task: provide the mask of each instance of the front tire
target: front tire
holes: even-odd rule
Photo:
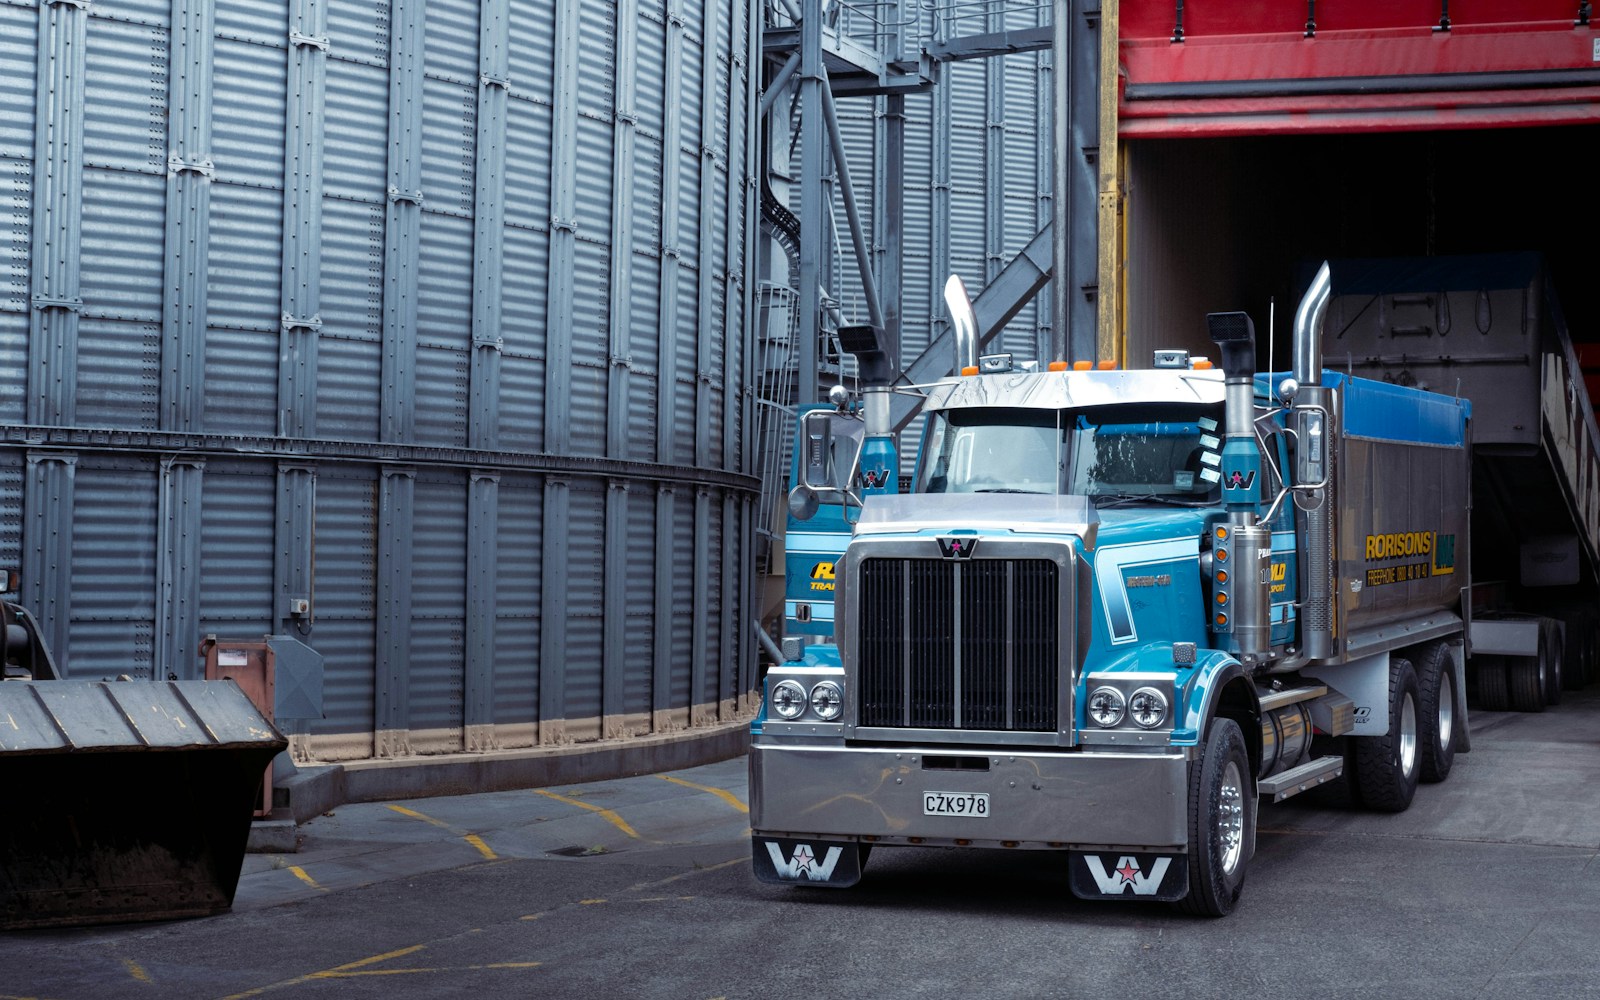
[[[1177,903],[1178,908],[1193,915],[1219,917],[1230,913],[1240,896],[1249,859],[1254,847],[1257,803],[1245,740],[1238,724],[1229,718],[1214,719],[1200,757],[1189,765],[1189,797],[1188,838],[1189,894]]]
[[[1370,809],[1385,812],[1402,812],[1411,804],[1420,776],[1420,740],[1417,675],[1408,660],[1394,656],[1391,660],[1389,695],[1389,728],[1383,736],[1353,738],[1356,778],[1361,802]]]

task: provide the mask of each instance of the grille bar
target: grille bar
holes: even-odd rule
[[[859,692],[858,725],[869,727],[1054,732],[1058,725],[1061,604],[1059,567],[1049,559],[974,559],[962,560],[874,557],[861,564],[858,619],[852,623],[860,653],[856,685]]]

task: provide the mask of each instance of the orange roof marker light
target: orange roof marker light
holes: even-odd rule
[[[1103,371],[1114,370],[1118,367],[1114,359],[1102,359],[1098,361],[1097,368]]]
[[[963,376],[973,376],[979,374],[979,370],[978,366],[964,366],[959,373]]]
[[[1209,359],[1199,358],[1192,361],[1192,368],[1195,370],[1210,370],[1214,368],[1214,364]]]
[[[1084,360],[1081,360],[1073,362],[1073,371],[1091,371],[1093,366],[1091,362]]]
[[[1064,361],[1051,361],[1048,366],[1048,370],[1052,372],[1063,372],[1068,370],[1068,363]]]

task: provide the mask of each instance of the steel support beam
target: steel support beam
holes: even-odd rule
[[[978,320],[979,348],[986,346],[1050,281],[1053,263],[1053,227],[1047,225],[1014,257],[1008,262],[997,277],[976,296],[972,304]],[[952,374],[954,365],[954,336],[947,323],[927,349],[905,368],[899,384],[906,386],[923,385]],[[903,430],[916,414],[918,400],[912,396],[897,393],[891,399],[892,423],[896,430]]]
[[[278,375],[278,435],[286,437],[314,437],[316,433],[318,359],[320,334],[321,249],[325,143],[324,112],[328,58],[327,13],[325,0],[291,0],[287,58],[283,225],[283,253],[280,289],[281,324]]]
[[[317,473],[314,465],[280,461],[277,468],[275,497],[274,562],[274,622],[277,629],[309,638],[315,618],[313,584],[316,490]],[[304,602],[304,611],[297,610],[299,602]]]
[[[823,185],[824,167],[823,78],[822,47],[822,0],[802,0],[799,26],[801,63],[796,77],[800,101],[800,235],[797,313],[798,317],[796,352],[798,382],[795,403],[802,404],[818,401],[819,342],[822,330],[822,271],[826,234],[826,204]]]
[[[677,457],[676,430],[681,423],[681,414],[676,404],[681,360],[678,349],[679,303],[683,251],[680,242],[681,195],[682,97],[684,20],[681,0],[668,0],[664,59],[665,77],[664,81],[665,101],[662,143],[661,245],[659,249],[660,289],[658,320],[659,362],[656,423],[656,461],[671,462]]]
[[[628,420],[633,371],[633,314],[634,199],[638,121],[637,80],[639,21],[638,0],[618,0],[616,16],[617,57],[613,83],[614,89],[609,337],[606,431],[606,455],[618,458],[630,457],[632,447]]]
[[[203,428],[205,346],[207,327],[207,278],[209,266],[210,194],[215,168],[211,156],[211,116],[215,10],[211,0],[176,0],[172,9],[168,69],[167,129],[168,150],[164,244],[163,319],[158,425],[164,430],[191,431]]]
[[[544,483],[543,528],[540,541],[541,574],[540,631],[538,702],[538,739],[540,745],[557,745],[565,738],[566,686],[567,592],[566,588],[571,487],[567,480],[551,478]]]
[[[465,749],[471,753],[496,749],[494,707],[496,655],[495,651],[499,609],[498,594],[500,475],[473,469],[469,474],[467,505],[467,570],[466,574],[463,699]]]
[[[605,739],[621,738],[626,735],[625,716],[626,711],[628,611],[628,582],[634,554],[629,545],[630,484],[624,480],[610,480],[604,500],[603,581],[601,691],[601,737]]]
[[[385,228],[384,317],[380,398],[380,440],[387,442],[415,441],[415,400],[418,310],[417,300],[422,234],[421,144],[423,129],[423,42],[425,26],[425,0],[396,0],[391,4],[389,46],[388,197]]]
[[[201,631],[201,545],[202,503],[205,460],[187,456],[167,456],[160,465],[157,522],[156,610],[153,661],[156,680],[189,680],[202,678],[197,644]]]
[[[500,381],[504,341],[502,331],[507,130],[510,78],[508,43],[511,0],[481,0],[476,121],[473,286],[469,396],[468,444],[473,448],[493,449],[498,447]]]
[[[23,488],[23,515],[21,555],[22,598],[37,620],[62,676],[70,677],[72,603],[71,570],[74,540],[75,479],[78,455],[29,450]]]
[[[46,0],[39,4],[37,95],[33,173],[33,201],[27,419],[30,423],[69,426],[76,423],[77,344],[81,298],[81,245],[83,218],[83,165],[88,5],[60,0]]]
[[[671,485],[662,485],[656,490],[655,515],[654,584],[653,591],[655,599],[651,677],[651,730],[658,733],[672,730],[675,725],[671,711],[673,705],[672,672],[674,661],[674,636],[677,613],[678,581],[674,572],[675,546],[676,491]]]
[[[546,295],[545,362],[544,451],[555,455],[571,452],[571,391],[572,339],[575,315],[577,206],[576,187],[580,49],[579,44],[580,0],[556,0],[553,26],[552,135],[550,161],[551,203],[549,225],[549,282]]]
[[[696,243],[697,293],[696,354],[694,368],[694,461],[697,466],[710,464],[712,448],[712,372],[721,361],[712,350],[713,323],[716,304],[716,272],[715,219],[716,179],[719,166],[726,166],[726,158],[718,153],[719,138],[716,132],[717,75],[714,71],[721,3],[699,4],[703,18],[700,31],[702,58],[700,102],[699,167],[699,228]]]
[[[376,757],[399,757],[409,755],[411,634],[414,567],[415,469],[391,467],[380,470],[376,538],[376,588],[374,721]]]

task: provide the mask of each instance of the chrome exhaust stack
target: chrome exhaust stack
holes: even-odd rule
[[[964,284],[958,275],[953,274],[948,278],[944,291],[945,302],[951,314],[955,353],[955,375],[961,375],[969,369],[976,369],[978,364],[978,334],[977,321],[972,303]]]
[[[1309,502],[1300,505],[1301,529],[1307,555],[1303,563],[1301,631],[1302,657],[1323,660],[1335,654],[1334,560],[1332,539],[1335,528],[1333,514],[1335,491],[1333,476],[1335,421],[1333,392],[1323,386],[1322,339],[1324,322],[1331,293],[1331,268],[1324,261],[1297,307],[1294,323],[1293,374],[1298,383],[1291,422],[1295,444],[1295,484]]]

